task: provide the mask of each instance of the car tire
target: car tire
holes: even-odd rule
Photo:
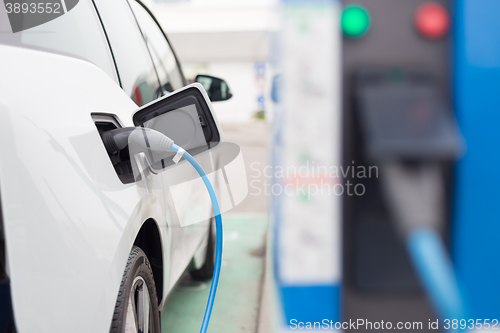
[[[207,249],[204,263],[200,269],[190,271],[191,277],[195,280],[199,281],[203,281],[211,279],[213,275],[215,264],[216,240],[216,233],[215,218],[211,218],[208,236]]]
[[[110,333],[140,332],[149,333],[161,333],[160,328],[160,316],[158,308],[158,303],[155,284],[150,263],[143,250],[136,246],[134,246],[131,251],[127,262],[121,283],[110,329]]]

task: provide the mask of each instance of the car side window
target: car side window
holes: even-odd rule
[[[141,33],[138,27],[133,13],[127,1],[119,0],[94,0],[95,4],[104,26],[115,61],[119,76],[122,88],[139,107],[150,102],[162,95],[162,91],[159,82],[153,63]]]
[[[155,66],[162,88],[166,92],[172,92],[184,86],[183,77],[175,56],[167,40],[158,25],[146,9],[142,5],[135,1],[130,1],[130,3],[149,50]]]

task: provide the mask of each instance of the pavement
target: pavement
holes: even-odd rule
[[[263,187],[264,176],[262,170],[268,163],[269,126],[263,121],[253,121],[248,123],[223,127],[226,141],[238,144],[241,147],[249,181],[257,180],[244,201],[232,210],[223,214],[224,234],[224,247],[223,260],[217,295],[208,330],[212,333],[269,333],[268,296],[268,289],[265,285],[266,236],[268,227],[268,199],[261,190],[259,194],[255,187]],[[179,286],[172,294],[162,313],[162,332],[167,333],[199,332],[206,305],[211,281],[201,283],[191,280],[189,274],[185,273]]]

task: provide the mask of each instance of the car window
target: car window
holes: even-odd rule
[[[140,4],[135,1],[131,1],[130,3],[149,50],[157,71],[159,79],[163,89],[167,92],[171,92],[184,86],[182,73],[178,65],[174,54],[168,42],[156,22],[146,10]]]
[[[113,54],[117,68],[122,88],[132,99],[139,106],[144,105],[161,96],[162,92],[159,82],[152,60],[128,2],[125,0],[94,0],[99,14],[102,20]]]
[[[53,53],[57,53],[82,59],[90,62],[98,66],[116,81],[118,80],[108,44],[98,17],[91,0],[80,0],[74,8],[53,20],[35,27],[15,33],[12,33],[5,6],[0,5],[0,43],[20,47],[36,49]]]

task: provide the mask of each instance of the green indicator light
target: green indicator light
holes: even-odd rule
[[[359,37],[363,35],[368,29],[370,24],[370,17],[367,11],[361,6],[353,5],[345,8],[342,14],[341,21],[341,26],[343,31],[346,36],[353,37]]]

